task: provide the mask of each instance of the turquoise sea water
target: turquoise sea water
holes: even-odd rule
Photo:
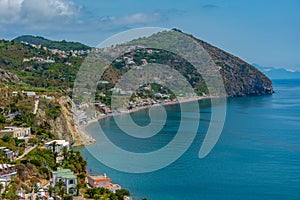
[[[221,136],[217,144],[210,154],[203,159],[198,159],[198,153],[203,140],[204,133],[209,123],[210,113],[209,100],[203,100],[199,102],[201,109],[201,119],[198,133],[192,145],[178,160],[167,167],[155,172],[136,174],[121,172],[110,168],[95,159],[90,153],[88,149],[97,152],[98,145],[105,145],[97,133],[98,131],[96,124],[91,124],[87,130],[97,139],[97,143],[81,150],[88,162],[88,170],[92,169],[90,173],[106,173],[114,182],[131,191],[134,200],[146,197],[151,200],[207,199],[211,200],[220,199],[265,199],[300,199],[300,80],[274,80],[274,87],[276,92],[273,96],[229,98],[227,104],[227,113],[225,125]],[[149,152],[160,148],[172,140],[177,131],[180,114],[179,105],[171,105],[166,107],[168,114],[168,119],[166,125],[160,133],[150,139],[132,139],[119,130],[112,117],[100,121],[101,126],[109,138],[117,145],[127,150],[137,152]],[[145,125],[149,123],[148,110],[142,110],[131,114],[138,124]],[[131,159],[122,157],[118,159]],[[119,155],[111,155],[117,157]]]

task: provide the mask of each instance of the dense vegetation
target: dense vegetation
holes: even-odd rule
[[[60,100],[60,96],[71,95],[71,90],[78,71],[86,56],[82,54],[74,55],[70,53],[53,53],[48,49],[58,49],[66,51],[77,50],[87,50],[91,47],[75,42],[57,41],[51,41],[41,37],[21,36],[12,41],[0,40],[0,129],[8,125],[26,127],[31,127],[32,132],[36,137],[29,140],[27,144],[22,140],[15,139],[8,135],[4,136],[0,141],[0,145],[23,153],[25,147],[37,145],[35,149],[20,160],[11,162],[0,153],[0,163],[16,163],[18,173],[4,193],[2,198],[11,199],[17,199],[15,191],[21,187],[30,193],[38,182],[49,181],[52,171],[59,167],[72,169],[78,176],[78,188],[85,197],[97,199],[107,199],[116,200],[123,199],[124,195],[130,195],[127,190],[119,190],[115,194],[105,189],[91,189],[85,187],[85,171],[87,163],[78,151],[68,151],[64,149],[61,156],[56,153],[43,147],[45,141],[57,138],[51,126],[57,122],[65,123],[66,119],[61,118],[64,107]],[[192,65],[183,58],[171,52],[159,49],[147,48],[150,39],[163,48],[174,45],[172,41],[180,39],[177,34],[178,30],[170,33],[162,32],[148,38],[142,38],[132,41],[131,45],[140,44],[145,45],[121,56],[113,61],[106,70],[102,78],[106,83],[97,85],[96,100],[109,106],[111,101],[112,89],[123,74],[135,67],[143,65],[143,58],[149,63],[157,63],[170,66],[183,75],[198,95],[209,94],[203,78]],[[200,40],[195,39],[206,50],[222,76],[227,94],[231,96],[258,95],[271,94],[273,90],[271,81],[255,68],[236,57],[229,54]],[[131,97],[132,102],[136,99],[158,99],[155,93],[168,94],[160,99],[174,99],[175,95],[167,88],[159,84],[149,83],[140,86]],[[53,100],[45,98],[39,98],[38,113],[33,114],[35,99],[26,97],[22,94],[22,90],[55,96]],[[49,188],[52,194],[57,194],[66,199],[72,198],[65,195],[64,185],[60,183],[53,188]],[[82,83],[86,89],[91,89],[92,84],[87,81]],[[46,48],[36,48],[29,44],[39,44]],[[18,95],[12,96],[12,91],[17,91]],[[113,47],[122,49],[122,45]],[[132,61],[130,65],[125,57]],[[62,132],[69,131],[64,127]],[[21,43],[21,41],[31,43],[27,44]],[[151,37],[156,37],[154,41]],[[60,157],[60,162],[56,161]]]
[[[88,188],[85,193],[85,197],[88,198],[96,199],[97,200],[101,199],[118,200],[123,200],[124,198],[124,196],[130,196],[130,194],[128,190],[122,189],[116,191],[116,193],[113,193],[107,189],[103,188]]]
[[[42,48],[37,49],[27,45],[12,41],[12,42],[2,40],[0,43],[0,67],[13,72],[19,76],[24,83],[29,84],[34,87],[40,87],[55,90],[59,89],[65,91],[69,90],[72,86],[79,68],[85,58],[85,55],[79,56],[71,56],[63,57],[58,54],[53,54],[49,51]],[[158,63],[170,66],[182,74],[195,90],[198,95],[209,94],[206,85],[202,77],[194,67],[183,58],[171,52],[160,50],[169,47],[173,47],[173,41],[181,40],[181,36],[177,34],[178,30],[171,32],[162,32],[146,38],[140,38],[129,43],[129,45],[141,45],[145,47],[133,50],[115,60],[105,72],[103,79],[110,83],[106,85],[98,86],[98,92],[97,99],[108,105],[109,105],[111,92],[110,90],[123,74],[134,66],[141,66],[143,58],[149,63]],[[218,69],[223,78],[226,91],[229,96],[261,95],[273,93],[272,84],[269,79],[255,68],[236,57],[229,54],[200,40],[193,38],[196,41],[204,48]],[[21,36],[14,41],[22,41],[26,40],[31,43],[40,44],[47,42],[56,43],[41,37]],[[24,59],[33,57],[49,58],[55,61],[54,63],[39,62],[34,59],[23,63]],[[133,60],[133,65],[126,63],[124,57],[128,57]],[[161,49],[152,49],[147,48],[148,43],[153,46],[161,47]],[[64,42],[55,42],[65,48],[69,46]],[[92,84],[86,82],[84,86],[88,89]],[[115,48],[122,48],[122,45],[114,47]],[[144,97],[150,95],[143,93]],[[149,50],[153,50],[153,53],[149,53]],[[71,47],[76,49],[75,45]],[[154,89],[153,92],[158,92]],[[188,35],[187,37],[193,37]]]
[[[33,47],[21,43],[2,40],[0,43],[0,68],[10,71],[16,74],[24,83],[28,84],[33,87],[40,87],[47,88],[47,90],[51,90],[64,89],[72,87],[73,82],[75,79],[78,70],[84,58],[79,56],[74,56],[62,57],[57,54],[53,54],[49,51],[42,49],[37,49]],[[41,58],[45,59],[50,58],[56,62],[54,63],[50,63],[38,61],[33,60],[31,61],[24,62],[24,58],[25,59],[35,58]]]
[[[45,38],[38,36],[27,35],[23,35],[16,38],[12,41],[19,42],[26,42],[30,44],[41,45],[50,49],[57,49],[65,51],[78,50],[89,50],[92,48],[88,46],[80,43],[78,42],[69,42],[64,40],[60,41],[55,41],[49,40]]]
[[[203,59],[200,61],[211,65],[209,60],[208,62],[207,59],[211,60],[218,70],[222,76],[226,92],[228,96],[255,96],[260,95],[273,94],[273,89],[271,80],[256,68],[237,57],[226,52],[205,42],[190,35],[181,32],[181,30],[175,29],[172,32],[168,31],[160,32],[149,37],[140,38],[129,42],[129,45],[142,45],[145,47],[150,46],[154,46],[161,49],[173,49],[175,50],[179,48],[173,43],[177,42],[185,48],[195,50],[192,43],[197,42],[201,47],[198,51],[204,51],[203,55],[204,55]],[[183,54],[193,57],[193,52],[189,53],[183,51]],[[186,72],[190,77],[190,73]],[[202,84],[199,85],[203,86]]]
[[[208,94],[208,90],[202,77],[192,65],[184,59],[178,55],[175,55],[174,53],[163,50],[151,49],[144,48],[142,49],[138,49],[133,52],[128,53],[123,55],[119,58],[114,61],[111,66],[114,69],[110,70],[106,70],[103,76],[103,79],[109,81],[113,86],[121,77],[121,76],[131,69],[133,67],[126,65],[126,64],[123,58],[131,57],[136,66],[140,66],[143,64],[142,61],[143,59],[147,60],[147,63],[156,63],[169,66],[173,68],[182,74],[195,90],[196,93],[201,96],[203,92]],[[172,93],[166,88],[160,88],[159,84],[151,84],[152,89],[153,87],[153,92]],[[112,74],[111,71],[118,71],[118,73]],[[148,50],[153,50],[153,53],[148,53]],[[158,74],[162,72],[159,71],[157,72],[153,72]],[[102,86],[98,86],[99,89],[104,89],[100,87]],[[176,81],[174,79],[174,84]]]

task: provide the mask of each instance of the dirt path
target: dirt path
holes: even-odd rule
[[[16,160],[20,160],[21,159],[31,151],[38,146],[36,144],[35,146],[25,149],[24,153],[20,156],[16,158]]]
[[[35,100],[35,104],[33,114],[36,114],[38,109],[39,101],[40,100]]]

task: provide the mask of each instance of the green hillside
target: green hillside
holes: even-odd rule
[[[88,46],[80,43],[78,42],[69,42],[64,40],[60,41],[55,41],[49,40],[45,38],[39,36],[23,35],[24,36],[20,36],[14,39],[13,40],[13,41],[18,42],[26,42],[30,44],[41,45],[50,49],[57,49],[65,51],[78,50],[89,50],[92,48]]]
[[[177,30],[169,31],[160,32],[149,37],[134,40],[124,45],[119,45],[114,48],[121,48],[124,46],[140,46],[142,47],[123,55],[112,63],[111,69],[105,70],[104,79],[114,84],[119,80],[122,75],[130,69],[141,65],[143,59],[147,61],[147,63],[157,63],[167,65],[175,69],[182,74],[195,90],[198,95],[208,94],[208,92],[204,79],[191,64],[181,57],[168,51],[160,50],[163,49],[173,49],[177,48],[173,41],[185,41],[187,37],[198,43],[206,51],[208,56],[216,67],[217,67],[223,79],[226,92],[228,96],[253,96],[264,95],[273,93],[273,89],[271,80],[261,72],[253,66],[247,63],[239,58],[224,51],[190,35],[181,32]],[[148,46],[155,46],[160,48],[158,49],[153,49],[153,53],[148,53]],[[132,60],[135,64],[131,65],[126,64],[124,58]],[[192,57],[194,53],[184,52],[187,55]],[[193,45],[193,42],[187,42],[183,45]]]
[[[0,68],[15,73],[24,83],[33,87],[53,89],[71,90],[78,71],[83,61],[86,57],[86,54],[74,55],[59,53],[54,53],[46,49],[40,48],[35,48],[28,44],[24,44],[16,41],[21,41],[25,40],[29,43],[46,43],[50,41],[42,37],[22,36],[12,41],[0,40]],[[168,65],[180,72],[192,86],[198,95],[208,94],[205,82],[201,76],[193,66],[185,60],[179,56],[170,52],[157,49],[152,51],[155,53],[148,53],[149,48],[145,47],[139,48],[125,55],[121,55],[120,58],[115,60],[105,72],[103,78],[110,84],[102,85],[98,85],[98,92],[107,94],[104,100],[102,95],[98,99],[108,104],[111,91],[115,84],[125,72],[132,68],[142,64],[142,60],[146,60],[149,63],[158,63]],[[227,95],[230,96],[243,96],[273,94],[272,82],[262,73],[254,67],[242,60],[201,40],[194,38],[207,52],[216,66],[218,67],[223,79]],[[129,45],[143,45],[155,42],[163,47],[172,47],[173,43],[170,41],[175,41],[179,39],[182,34],[177,31],[170,31],[158,33],[147,38],[143,38],[132,41]],[[72,42],[51,42],[51,44],[56,44],[56,48],[63,46],[68,49],[77,48],[80,43]],[[144,91],[138,95],[147,98],[152,98],[150,93]],[[126,64],[124,57],[131,59],[134,64],[130,65]],[[152,85],[153,92],[162,92],[157,90],[158,86]],[[84,83],[88,89],[92,84],[87,81]],[[121,44],[112,48],[122,48]],[[165,89],[165,93],[169,92]],[[95,73],[94,76],[99,76]]]
[[[54,88],[63,89],[70,88],[76,76],[76,74],[84,58],[81,56],[62,56],[58,54],[52,54],[51,51],[40,49],[35,48],[29,45],[13,41],[0,40],[0,68],[14,73],[26,84],[32,87],[41,87],[49,89]]]

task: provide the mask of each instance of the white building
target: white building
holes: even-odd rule
[[[16,195],[20,198],[18,199],[25,199],[25,193],[26,193],[24,189],[22,188],[20,188],[20,189],[16,191]]]
[[[69,169],[60,169],[56,171],[53,171],[52,174],[52,182],[51,184],[53,188],[57,182],[58,183],[60,181],[64,182],[66,186],[66,190],[67,194],[76,194],[77,176]]]
[[[8,160],[13,161],[19,154],[19,150],[13,151],[11,149],[4,147],[0,147],[0,151],[2,151],[4,155]]]
[[[26,137],[31,135],[31,128],[29,127],[4,127],[4,130],[0,130],[0,137],[2,138],[4,135],[9,134],[13,136],[13,138],[19,138]]]
[[[17,91],[13,91],[12,94],[12,96],[17,96],[18,94],[18,92]]]
[[[0,164],[0,179],[11,180],[11,177],[17,173],[15,167],[15,165],[7,164]]]
[[[53,146],[55,145],[55,152],[57,153],[61,153],[62,149],[65,147],[66,147],[68,151],[70,148],[70,143],[68,141],[64,140],[54,140],[46,143],[45,144],[45,148],[50,149],[52,152],[53,150]],[[53,144],[54,142],[55,144]]]
[[[27,97],[35,97],[36,95],[36,93],[32,91],[22,91],[22,94],[26,96]]]

